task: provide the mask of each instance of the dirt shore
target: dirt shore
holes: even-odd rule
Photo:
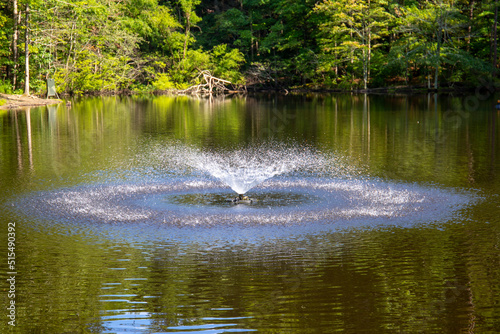
[[[64,101],[57,99],[42,99],[35,96],[14,95],[6,94],[0,94],[0,110],[7,110],[23,108],[36,107],[62,103]]]

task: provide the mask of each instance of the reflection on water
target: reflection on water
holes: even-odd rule
[[[462,258],[456,254],[455,245],[462,244],[467,252],[477,250],[462,237],[454,241],[449,240],[464,234],[465,228],[457,226],[451,230],[438,233],[433,229],[394,229],[286,238],[258,244],[220,244],[204,243],[183,245],[176,243],[102,243],[97,236],[80,241],[76,245],[46,246],[65,239],[48,231],[37,233],[29,242],[37,246],[30,263],[43,263],[42,272],[35,270],[26,273],[25,289],[30,292],[23,300],[35,323],[53,333],[81,326],[100,332],[160,332],[217,330],[222,331],[281,331],[306,332],[313,328],[323,331],[348,327],[353,331],[384,331],[395,326],[394,319],[398,319],[397,330],[411,332],[416,328],[431,332],[438,328],[453,328],[458,330],[481,324],[484,320],[475,319],[488,304],[487,298],[473,294],[474,288],[483,289],[476,281],[488,282],[481,272],[485,264],[477,256]],[[39,247],[51,253],[50,260],[38,251]],[[47,318],[65,320],[65,324],[49,322]],[[476,228],[475,233],[481,235],[488,231]],[[45,241],[35,239],[47,234]],[[39,300],[40,295],[46,296],[47,301]],[[58,305],[50,308],[49,301]]]
[[[184,98],[99,98],[74,101],[71,111],[62,106],[0,113],[0,220],[17,222],[17,304],[18,333],[163,333],[288,332],[292,333],[361,332],[496,332],[500,326],[500,250],[499,119],[493,100],[480,99],[475,110],[466,109],[465,97],[331,96],[263,96],[225,99],[212,103]],[[167,164],[158,149],[181,144],[208,152],[230,151],[270,139],[282,144],[303,143],[324,157],[315,172],[296,170],[269,179],[249,192],[260,201],[255,205],[235,205],[222,201],[235,193],[213,176],[188,168],[182,171]],[[0,276],[5,291],[6,271],[4,262]],[[0,333],[10,331],[6,322],[0,322]],[[0,253],[7,254],[6,243],[1,242]],[[2,240],[6,240],[6,229],[1,229]]]

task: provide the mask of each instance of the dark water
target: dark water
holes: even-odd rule
[[[183,97],[129,98],[99,98],[75,100],[70,110],[63,105],[20,111],[0,111],[0,175],[1,333],[248,333],[360,333],[491,333],[500,332],[500,114],[494,107],[496,98],[486,88],[466,96],[376,96],[352,95],[252,96],[209,101]],[[298,165],[248,191],[258,201],[248,205],[225,202],[236,194],[216,178],[186,162],[196,152],[211,152],[222,158],[242,149],[259,147],[275,147],[277,156],[244,161],[249,169],[276,164],[294,154]],[[9,298],[8,231],[15,223],[15,298]],[[16,307],[15,327],[9,325],[7,305],[14,299]]]

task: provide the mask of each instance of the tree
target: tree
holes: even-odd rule
[[[255,55],[254,54],[252,24],[250,20],[251,16],[245,14],[245,12],[238,8],[232,8],[224,12],[216,14],[214,18],[214,28],[213,32],[209,32],[212,38],[212,43],[216,43],[209,46],[213,47],[218,44],[216,42],[237,47],[248,55],[253,59]]]
[[[26,3],[25,16],[25,80],[24,95],[30,96],[30,69],[29,65],[30,53],[29,49],[30,45],[30,35],[29,31],[30,19],[30,11],[29,2]]]
[[[5,81],[9,75],[7,70],[9,62],[10,52],[9,42],[10,38],[9,33],[9,25],[10,21],[7,15],[5,5],[0,4],[0,68],[6,69],[5,72],[0,70],[0,76],[1,74],[0,80]],[[10,87],[7,88],[5,83],[0,83],[0,93],[7,89],[10,90]]]
[[[432,0],[426,2],[420,7],[414,6],[403,9],[405,25],[402,27],[402,31],[409,37],[409,52],[413,54],[413,59],[420,63],[434,67],[434,89],[439,89],[439,75],[444,58],[459,53],[458,47],[453,38],[458,33],[464,22],[463,17],[454,5],[440,0]]]
[[[127,87],[139,73],[140,59],[136,58],[136,51],[141,38],[130,29],[122,15],[123,8],[118,2],[101,0],[87,0],[84,7],[78,0],[61,1],[53,0],[46,0],[44,6],[39,6],[37,11],[33,11],[32,30],[33,40],[37,42],[32,54],[40,57],[48,60],[42,70],[45,76],[51,74],[55,76],[58,87],[63,91],[76,93],[114,91]],[[49,11],[38,9],[42,7],[51,9]]]
[[[242,83],[244,73],[255,78],[256,83],[277,88],[323,86],[335,85],[344,88],[376,86],[399,81],[403,75],[406,82],[426,76],[429,87],[439,88],[439,79],[445,77],[452,81],[469,80],[484,74],[488,62],[490,74],[493,67],[498,67],[498,0],[320,0],[241,0],[235,1],[197,0],[10,0],[0,4],[0,76],[11,81],[2,84],[1,91],[11,91],[21,86],[23,73],[26,91],[42,92],[47,77],[54,77],[60,90],[73,93],[91,93],[150,87],[157,89],[183,88],[195,83],[201,70],[210,70],[215,76]],[[25,20],[26,8],[30,10],[29,21]]]
[[[498,15],[499,7],[498,0],[495,0],[494,5],[494,16],[493,31],[493,35],[492,40],[493,38],[492,47],[493,50],[492,55],[492,64],[494,69],[497,70],[498,54],[498,32],[497,34],[498,26]]]
[[[350,62],[352,67],[351,70],[355,72],[355,63],[360,61],[362,69],[363,86],[366,89],[370,80],[372,53],[373,49],[378,46],[373,43],[389,33],[388,28],[392,16],[384,7],[384,2],[375,0],[365,0],[361,1],[351,0],[325,0],[315,6],[314,11],[322,16],[321,22],[319,25],[319,43],[325,52],[333,54],[336,62],[341,63]]]
[[[484,1],[475,1],[476,5],[474,8],[473,17],[469,12],[471,31],[471,38],[466,49],[468,53],[488,62],[494,67],[494,55],[498,47],[495,43],[498,44],[498,32],[494,32],[498,29],[498,11],[497,13],[498,4],[497,0],[486,0]]]
[[[21,20],[20,14],[18,10],[18,0],[13,0],[13,25],[12,48],[12,59],[13,67],[12,82],[13,90],[16,90],[17,86],[18,59],[18,47],[19,31],[18,27],[20,23],[20,18]]]
[[[233,49],[229,51],[226,44],[222,44],[213,48],[210,54],[213,70],[214,76],[228,80],[234,84],[240,84],[244,83],[244,79],[241,73],[240,69],[242,65],[245,61],[244,56],[238,49]]]
[[[275,14],[276,20],[270,27],[268,35],[262,41],[262,48],[272,54],[275,59],[275,63],[281,63],[282,67],[275,69],[282,72],[282,76],[286,78],[291,78],[291,84],[299,80],[302,85],[314,75],[317,62],[317,45],[315,39],[310,37],[312,37],[316,28],[315,22],[309,19],[310,15],[315,5],[315,1],[307,0],[280,0],[278,1],[272,1],[272,9]]]
[[[195,11],[195,7],[201,3],[201,0],[178,0],[183,13],[184,19],[185,34],[183,52],[183,58],[186,58],[189,39],[190,39],[190,35],[191,27],[197,24],[201,19],[196,15]]]

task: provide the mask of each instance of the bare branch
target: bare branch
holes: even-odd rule
[[[204,70],[199,73],[198,78],[203,77],[204,83],[197,84],[179,92],[181,94],[209,95],[216,94],[221,94],[230,90],[225,86],[231,84],[231,82],[223,79],[218,78],[212,75],[210,71]]]

